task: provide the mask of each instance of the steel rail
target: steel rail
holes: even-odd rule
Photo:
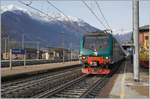
[[[104,77],[103,78],[99,80],[95,83],[86,91],[79,97],[82,98],[89,98],[89,96],[93,91],[94,90],[99,86],[100,86],[99,90],[103,87],[104,81],[105,83],[107,79],[108,78]]]
[[[22,89],[26,87],[29,87],[39,83],[41,82],[47,81],[58,78],[59,76],[64,76],[64,75],[68,74],[68,72],[67,73],[64,73],[64,74],[62,73],[62,74],[58,74],[58,75],[53,76],[52,77],[50,76],[50,77],[45,77],[45,78],[37,79],[37,80],[33,80],[29,82],[21,83],[22,84],[16,85],[16,86],[12,86],[11,88],[10,87],[8,89],[5,89],[5,90],[12,89],[12,90],[8,91],[8,93],[10,93],[10,91],[13,92],[13,91],[19,90],[19,89]],[[72,72],[71,71],[69,71],[69,74],[72,74]],[[7,91],[5,93],[7,93]],[[3,89],[2,90],[3,91]],[[62,75],[63,74],[63,75]]]
[[[76,81],[72,82],[74,81],[71,81],[67,83],[63,85],[65,86],[60,86],[53,90],[49,90],[46,92],[41,93],[40,95],[34,96],[34,98],[42,98],[57,97],[73,98],[94,98],[98,93],[104,86],[109,80],[109,77],[114,74],[114,73],[118,67],[116,66],[109,75],[102,76],[99,80],[94,80],[96,81],[95,83],[93,79],[92,82],[92,84],[90,83],[87,84],[87,86],[82,85],[82,82],[84,82],[84,79],[77,82]],[[71,86],[71,85],[75,85],[76,86]],[[80,89],[77,88],[80,87]],[[68,89],[69,88],[71,89]]]
[[[5,87],[13,86],[13,85],[26,82],[36,79],[39,79],[44,77],[53,76],[53,77],[61,74],[65,72],[71,71],[77,69],[82,68],[80,67],[75,67],[71,68],[67,69],[67,68],[64,70],[58,71],[60,72],[47,73],[36,75],[25,79],[21,79],[20,81],[20,79],[16,81],[6,82],[5,84],[5,82],[1,84],[1,88],[3,89]]]
[[[99,92],[109,80],[109,77],[113,75],[116,71],[117,69],[118,71],[118,67],[116,65],[114,69],[112,69],[112,72],[108,75],[106,75],[101,79],[94,84],[92,85],[94,86],[92,86],[84,93],[79,97],[81,98],[95,98],[93,97],[97,95],[97,92]],[[119,70],[120,72],[120,67]],[[114,63],[114,65],[115,65],[115,64]]]
[[[28,90],[32,87],[35,87],[35,85],[38,86],[39,88],[38,84],[39,85],[43,84],[41,85],[43,86],[50,83],[51,81],[51,83],[54,82],[61,81],[58,79],[64,80],[66,79],[61,79],[68,76],[65,75],[70,75],[68,77],[71,76],[73,76],[73,73],[71,72],[75,72],[75,74],[79,74],[76,72],[75,71],[80,71],[78,70],[73,71],[71,71],[65,72],[63,75],[63,73],[56,75],[44,78],[35,80],[29,82],[25,82],[25,83],[19,85],[15,85],[10,88],[6,88],[4,91],[2,88],[2,96],[5,95],[3,96],[8,96],[6,95],[12,93],[12,94],[16,92],[17,91],[25,89]]]
[[[49,91],[49,90],[40,94],[33,97],[34,98],[40,98],[45,97],[43,98],[49,97],[64,89],[82,80],[90,74],[85,74],[83,75],[78,78],[64,84],[54,89]]]

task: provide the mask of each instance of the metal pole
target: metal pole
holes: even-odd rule
[[[62,37],[62,43],[63,55],[63,64],[64,62],[64,56],[65,58],[64,53],[64,33],[61,33]]]
[[[134,62],[133,60],[134,64],[134,69],[133,67],[134,71],[134,79],[135,81],[139,81],[139,77],[140,79],[139,74],[139,0],[133,0],[133,29],[134,43]]]
[[[63,64],[64,62],[64,56],[65,58],[64,53],[64,47],[63,50]]]
[[[71,42],[70,49],[70,61],[72,61],[72,44]]]
[[[64,48],[63,51],[63,62],[64,64],[65,57]]]
[[[9,53],[10,45],[10,39],[8,35],[8,39],[7,50]]]
[[[5,60],[7,56],[7,50],[6,52],[7,48],[7,39],[5,38],[4,37],[5,41]]]
[[[23,33],[22,38],[22,49],[24,49],[24,37],[25,35]]]
[[[24,58],[24,66],[26,66],[26,51],[25,49]]]
[[[12,69],[12,49],[10,49],[9,60],[10,60],[10,64],[9,64],[11,71]]]
[[[39,59],[39,42],[35,42],[37,43],[37,59]]]
[[[148,49],[150,50],[150,22],[149,25],[149,37],[148,40],[149,38]],[[149,68],[150,66],[150,51],[149,52]],[[150,16],[149,18],[149,23],[150,21]],[[149,74],[150,76],[150,71]]]

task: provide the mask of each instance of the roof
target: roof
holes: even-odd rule
[[[49,50],[62,51],[62,50],[67,51],[69,50],[65,48],[62,48],[52,47],[48,47]]]
[[[140,27],[139,26],[139,31],[149,31],[149,25],[145,25]]]
[[[106,33],[103,31],[95,31],[97,32],[93,32],[85,33],[84,36],[91,36],[104,35],[108,35],[108,33]]]

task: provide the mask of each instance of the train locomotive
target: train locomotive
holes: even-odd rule
[[[123,49],[114,37],[109,33],[104,32],[106,31],[102,31],[98,32],[93,32],[84,34],[80,42],[80,59],[83,66],[82,71],[82,73],[95,74],[109,74],[113,65],[110,64],[112,64],[119,61],[124,59],[125,55],[125,52],[124,54]]]

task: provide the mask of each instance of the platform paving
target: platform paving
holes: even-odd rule
[[[117,98],[132,99],[140,98],[141,99],[149,99],[149,71],[148,69],[140,68],[140,80],[139,82],[135,82],[133,79],[133,66],[129,60],[127,60],[124,65],[123,68],[123,70],[119,73],[115,82],[109,95],[109,98]]]
[[[75,65],[79,65],[80,64],[79,61],[74,61],[70,62],[58,63],[52,63],[44,64],[32,65],[22,66],[18,66],[14,67],[11,69],[7,67],[5,68],[1,68],[1,77],[3,77],[17,75],[25,73],[29,73],[36,72],[44,70],[48,70],[53,69],[64,67]]]

